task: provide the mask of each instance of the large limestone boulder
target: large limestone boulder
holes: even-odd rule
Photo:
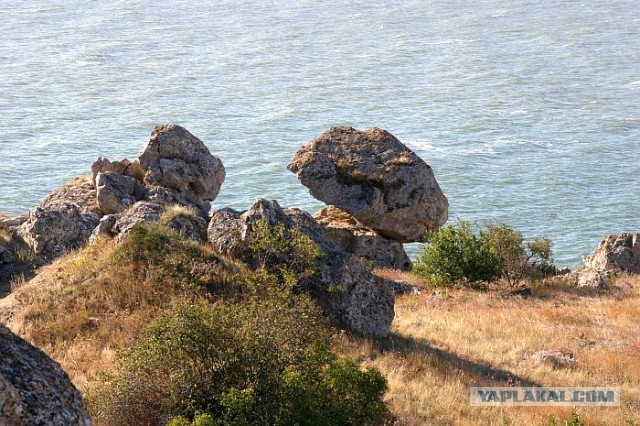
[[[70,426],[75,425],[90,426],[92,422],[80,394],[61,367],[44,353],[12,333],[9,329],[0,324],[0,425],[15,426]]]
[[[17,231],[20,236],[36,255],[45,260],[50,260],[85,244],[102,217],[95,199],[95,189],[89,179],[76,179],[46,197],[40,205],[30,210],[26,219],[20,226]]]
[[[238,212],[228,208],[214,212],[208,228],[208,239],[219,252],[243,261],[253,267],[257,267],[259,262],[252,255],[248,247],[254,225],[260,218],[266,218],[270,226],[281,224],[288,230],[297,229],[309,237],[324,255],[319,261],[318,271],[314,276],[304,278],[302,285],[312,296],[322,308],[328,316],[356,332],[376,337],[381,337],[387,334],[394,316],[393,299],[382,278],[376,276],[355,257],[341,250],[325,237],[322,227],[307,213],[297,209],[283,209],[274,201],[259,199],[245,212]]]
[[[425,231],[437,229],[445,223],[448,217],[448,202],[435,179],[432,169],[413,152],[387,131],[377,128],[359,131],[349,127],[334,127],[301,147],[294,156],[288,167],[310,191],[311,195],[318,199],[347,211],[361,222],[383,235],[401,242],[424,241]]]
[[[139,163],[145,174],[144,180],[149,185],[162,188],[154,195],[168,203],[176,203],[186,205],[194,205],[202,210],[206,214],[210,207],[209,202],[215,199],[225,178],[225,169],[220,159],[212,155],[203,142],[181,127],[176,125],[161,125],[155,127],[146,148],[139,154]]]
[[[586,258],[584,262],[585,266],[592,268],[598,271],[618,271],[634,273],[640,273],[640,233],[623,233],[618,235],[608,235],[600,242],[592,255]]]
[[[325,237],[331,241],[343,251],[368,260],[376,267],[397,269],[407,271],[412,269],[412,263],[400,242],[384,237],[360,222],[347,212],[333,206],[328,206],[316,213],[314,217],[324,229]]]

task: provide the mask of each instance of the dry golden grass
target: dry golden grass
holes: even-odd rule
[[[622,388],[622,403],[620,407],[580,407],[578,411],[585,424],[627,425],[640,424],[640,277],[627,275],[618,277],[613,288],[606,292],[581,291],[558,282],[536,287],[533,296],[526,299],[500,291],[482,292],[461,288],[425,292],[421,295],[404,296],[396,300],[396,315],[389,338],[376,342],[350,337],[341,339],[339,345],[341,351],[359,357],[363,364],[377,366],[388,379],[390,388],[387,399],[400,425],[504,425],[534,425],[549,424],[550,413],[562,420],[570,417],[572,409],[563,407],[470,407],[469,402],[469,386],[539,386],[613,386]],[[539,351],[563,349],[573,353],[577,361],[573,367],[560,368],[536,363],[535,353]],[[404,278],[406,274],[395,274],[385,271],[383,275]]]
[[[85,390],[94,373],[111,369],[116,348],[129,346],[141,330],[166,307],[177,302],[216,293],[216,286],[226,288],[232,282],[236,273],[244,271],[241,266],[216,256],[206,248],[180,237],[175,231],[151,225],[149,235],[128,237],[122,245],[116,245],[107,240],[100,240],[77,252],[72,253],[41,269],[36,277],[29,282],[18,287],[10,296],[0,300],[0,319],[15,332],[35,344],[60,363],[80,389]]]

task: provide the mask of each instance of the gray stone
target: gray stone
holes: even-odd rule
[[[412,270],[412,263],[400,242],[384,237],[360,222],[347,212],[333,206],[327,206],[313,216],[324,228],[325,236],[342,250],[359,258],[367,259],[376,267],[389,268],[407,271]]]
[[[27,221],[20,226],[18,233],[35,254],[45,260],[51,260],[79,247],[86,243],[100,220],[101,216],[95,213],[85,213],[77,204],[68,204],[50,208],[45,204],[30,210]]]
[[[96,226],[91,236],[91,242],[101,237],[115,238],[119,242],[128,234],[135,224],[142,222],[158,222],[164,210],[164,206],[160,204],[147,201],[139,201],[123,213],[115,214],[104,216]]]
[[[92,422],[80,394],[61,367],[43,352],[12,333],[9,329],[0,324],[0,425],[15,426],[90,426]]]
[[[104,157],[100,157],[91,165],[92,173],[92,181],[95,187],[97,185],[96,181],[98,173],[112,172],[121,175],[131,177],[139,181],[144,180],[144,172],[141,167],[139,162],[137,161],[132,162],[125,158],[125,159],[118,161],[111,161]]]
[[[341,250],[325,237],[322,227],[307,213],[297,209],[282,209],[276,201],[260,199],[251,205],[248,211],[242,213],[229,209],[224,209],[214,212],[208,228],[208,239],[218,252],[243,261],[253,267],[257,267],[258,263],[247,246],[254,224],[263,217],[267,218],[270,226],[283,225],[286,230],[297,229],[306,235],[319,249],[323,254],[318,265],[318,271],[314,276],[306,278],[302,285],[311,295],[328,316],[347,327],[357,332],[375,337],[381,337],[387,334],[394,316],[393,297],[385,285],[383,279],[372,274],[370,269],[353,256]]]
[[[294,156],[288,167],[310,191],[311,195],[324,202],[347,211],[361,222],[383,235],[400,242],[424,241],[426,231],[437,229],[445,223],[448,217],[448,202],[435,179],[432,169],[412,151],[387,131],[377,128],[360,131],[347,127],[334,127],[301,147]]]
[[[135,178],[112,172],[99,172],[96,177],[97,194],[97,203],[100,210],[105,215],[119,213],[127,209],[137,201],[143,198],[146,190]]]
[[[204,211],[210,201],[215,199],[225,178],[225,169],[219,158],[212,155],[203,142],[181,127],[176,125],[161,125],[154,128],[147,146],[139,155],[139,161],[142,169],[145,173],[145,181],[148,185],[166,188],[160,194],[167,203],[174,202],[189,205],[196,205]]]

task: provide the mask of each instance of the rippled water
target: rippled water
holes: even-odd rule
[[[101,154],[113,159],[136,156],[155,124],[173,122],[185,126],[223,159],[229,174],[214,208],[225,206],[243,209],[256,197],[276,198],[284,205],[315,211],[321,206],[285,167],[300,144],[334,125],[385,127],[431,164],[451,206],[450,217],[474,220],[501,219],[524,231],[526,236],[547,235],[555,242],[556,260],[559,265],[576,265],[606,233],[640,229],[640,9],[636,0],[604,1],[544,1],[506,0],[464,1],[218,1],[44,1],[0,2],[0,210],[18,213],[38,203],[42,197],[74,175],[88,174],[91,162]]]

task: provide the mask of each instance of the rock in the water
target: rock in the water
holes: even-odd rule
[[[584,260],[584,265],[599,271],[616,271],[640,274],[640,233],[623,233],[619,235],[607,235],[599,244],[593,254]]]
[[[154,128],[147,146],[139,155],[140,164],[145,174],[145,182],[150,185],[165,188],[161,193],[167,203],[174,202],[187,205],[192,204],[208,211],[208,202],[215,199],[225,178],[225,169],[220,159],[212,155],[203,142],[181,127],[176,125],[161,125]]]
[[[90,426],[92,422],[80,394],[61,367],[43,352],[15,335],[6,326],[0,325],[0,425],[17,426],[70,426],[75,425]]]
[[[402,243],[385,237],[360,222],[347,212],[333,206],[327,206],[313,216],[324,228],[325,236],[342,250],[359,258],[364,258],[371,261],[375,267],[390,268],[406,271],[412,270],[412,263],[404,250]]]
[[[122,212],[128,208],[143,197],[146,190],[140,182],[134,178],[113,172],[99,172],[96,177],[97,197],[97,202],[100,210],[104,215],[113,214]]]
[[[288,167],[310,191],[311,195],[318,199],[347,211],[363,223],[383,235],[401,242],[423,241],[427,230],[436,230],[448,220],[448,202],[435,179],[432,168],[386,130],[376,128],[360,131],[347,127],[334,127],[301,147],[296,153]]]
[[[282,209],[277,202],[259,199],[244,214],[230,209],[224,209],[214,212],[208,228],[208,239],[218,251],[245,262],[256,268],[256,259],[252,258],[247,246],[254,224],[263,217],[268,219],[269,226],[281,224],[288,230],[296,228],[306,235],[320,250],[324,255],[319,261],[318,272],[303,285],[323,309],[327,315],[354,331],[376,337],[386,336],[394,316],[393,299],[382,278],[373,275],[370,270],[355,257],[338,249],[333,243],[325,238],[322,227],[307,213],[297,209]]]

